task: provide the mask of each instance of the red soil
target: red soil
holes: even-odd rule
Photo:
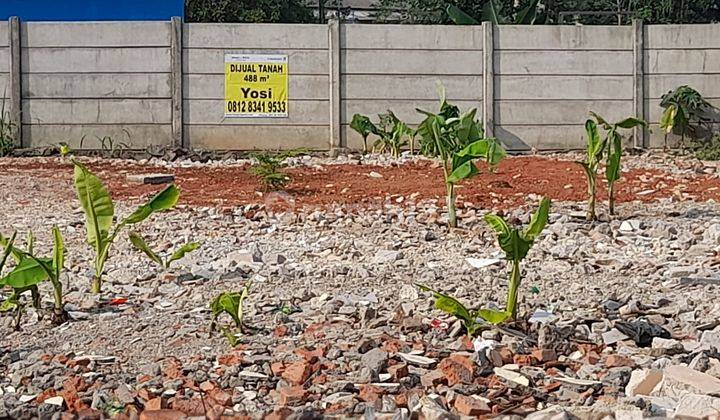
[[[156,192],[162,186],[140,185],[127,182],[126,175],[152,172],[173,173],[182,192],[181,203],[187,205],[226,207],[255,203],[277,204],[285,206],[292,202],[299,207],[322,206],[337,203],[348,205],[364,205],[383,203],[388,196],[392,198],[413,196],[417,199],[443,199],[445,193],[441,169],[429,162],[416,163],[385,167],[347,164],[289,169],[293,180],[284,194],[261,194],[262,187],[254,176],[248,173],[247,167],[195,168],[176,168],[171,170],[109,161],[102,164],[90,164],[91,169],[107,182],[114,199],[133,199]],[[586,199],[586,183],[583,171],[575,162],[536,157],[515,157],[504,160],[494,174],[485,170],[478,176],[458,186],[458,203],[470,202],[479,207],[509,208],[524,204],[529,193],[565,201],[582,201]],[[617,184],[617,203],[637,200],[648,202],[667,197],[674,197],[679,200],[720,200],[720,179],[714,176],[701,174],[685,175],[672,174],[657,170],[631,170]],[[72,176],[71,166],[55,159],[40,163],[36,160],[16,159],[2,168],[12,173],[29,173],[40,178],[58,178],[70,181]],[[606,194],[603,184],[599,191],[599,197],[605,200]],[[371,171],[381,174],[382,178],[369,176]]]

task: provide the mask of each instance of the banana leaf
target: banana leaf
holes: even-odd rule
[[[167,268],[173,262],[181,259],[187,254],[194,251],[200,247],[200,243],[196,242],[192,242],[184,245],[173,253],[168,259],[166,264]]]
[[[132,245],[137,249],[141,251],[151,260],[157,263],[158,265],[165,266],[163,260],[154,252],[140,235],[135,232],[129,232],[128,237]]]
[[[94,175],[83,165],[78,162],[74,161],[74,182],[78,197],[86,216],[86,226],[88,243],[96,249],[101,249],[108,236],[113,222],[114,210],[114,206],[110,196],[100,180]]]

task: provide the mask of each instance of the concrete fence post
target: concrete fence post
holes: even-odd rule
[[[10,103],[9,106],[9,119],[15,125],[16,131],[16,146],[20,148],[24,148],[22,124],[22,87],[21,44],[20,40],[21,34],[20,21],[18,17],[11,17],[8,24],[9,50],[9,86],[6,87]]]
[[[644,28],[643,21],[635,19],[632,23],[633,33],[632,37],[633,41],[633,57],[634,61],[633,80],[633,102],[634,104],[633,109],[635,117],[645,120],[647,116],[645,111],[644,78]],[[644,148],[648,147],[647,138],[647,128],[640,126],[634,128],[634,148]]]
[[[494,25],[490,22],[482,22],[483,36],[483,120],[485,135],[487,137],[494,137],[494,104],[495,100],[494,63]]]
[[[341,96],[340,79],[341,75],[340,64],[340,22],[336,19],[331,19],[328,23],[329,78],[329,150],[331,156],[336,156],[342,146],[341,129]]]
[[[172,17],[171,22],[171,43],[170,47],[171,63],[171,103],[172,109],[171,116],[173,147],[188,148],[189,145],[183,133],[183,71],[182,58],[183,54],[182,37],[182,33],[183,23],[181,17]]]

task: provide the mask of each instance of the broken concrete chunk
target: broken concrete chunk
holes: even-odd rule
[[[674,412],[674,418],[711,418],[716,417],[720,411],[720,398],[705,395],[691,394],[683,394],[680,398]]]
[[[508,369],[496,367],[494,369],[494,373],[498,376],[506,380],[525,387],[529,386],[530,382],[528,378],[521,374]]]
[[[646,395],[650,395],[659,384],[663,378],[663,374],[662,371],[656,370],[642,370],[638,369],[633,371],[629,381],[625,389],[625,393],[627,396]]]
[[[659,388],[652,393],[659,396],[680,397],[688,392],[703,395],[720,394],[720,380],[712,376],[681,365],[675,365],[664,368],[662,382]]]
[[[159,184],[166,184],[171,183],[175,181],[174,175],[170,174],[127,174],[127,181],[135,183],[156,185]]]

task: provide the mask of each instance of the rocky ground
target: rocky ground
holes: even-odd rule
[[[64,280],[70,321],[60,326],[50,325],[51,290],[43,284],[43,310],[27,309],[20,331],[14,331],[11,316],[0,316],[0,418],[166,418],[238,416],[281,418],[341,417],[446,419],[473,416],[488,417],[571,418],[706,417],[720,414],[720,304],[717,300],[719,285],[720,207],[714,200],[679,189],[647,202],[621,202],[618,217],[591,224],[582,219],[583,202],[554,201],[550,223],[523,263],[520,322],[499,328],[488,327],[475,338],[467,338],[458,322],[432,307],[432,298],[413,284],[422,283],[449,293],[471,307],[503,306],[506,292],[507,269],[494,237],[481,219],[487,210],[467,201],[460,212],[462,229],[448,231],[442,205],[429,196],[388,194],[379,206],[326,205],[323,209],[300,207],[272,211],[257,203],[233,206],[182,205],[141,225],[138,230],[158,249],[171,249],[189,240],[201,241],[203,246],[167,272],[155,268],[122,237],[114,246],[101,296],[88,294],[93,256],[84,241],[83,214],[72,194],[71,176],[28,169],[0,172],[0,232],[34,230],[40,251],[50,252],[50,227],[56,224],[65,236],[68,255]],[[209,302],[220,292],[239,290],[252,281],[244,320],[255,329],[242,334],[234,349],[220,333],[211,334]],[[713,165],[656,156],[626,159],[629,170],[657,170],[676,180],[675,187],[701,179],[717,181]],[[511,219],[525,223],[542,190],[503,212]],[[138,200],[120,196],[117,214],[128,215]],[[657,188],[656,172],[646,186],[636,185],[640,192]],[[57,160],[34,159],[34,164],[54,166]],[[0,160],[2,168],[12,168],[15,161]],[[308,165],[324,165],[329,161],[314,158]],[[169,171],[183,163],[166,164]]]

